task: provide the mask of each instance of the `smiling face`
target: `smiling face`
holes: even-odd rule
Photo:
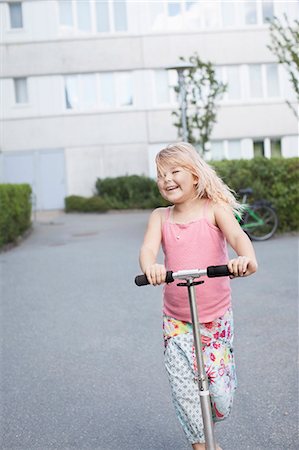
[[[197,197],[196,187],[198,180],[188,169],[184,167],[179,165],[174,164],[158,168],[158,178],[157,182],[159,190],[161,194],[165,199],[174,204],[178,203],[182,203],[189,200],[193,199]]]

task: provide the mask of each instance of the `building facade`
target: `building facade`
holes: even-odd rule
[[[173,124],[171,113],[178,105],[172,86],[176,83],[176,72],[166,69],[178,63],[180,55],[188,58],[196,51],[202,59],[214,63],[220,80],[228,83],[228,91],[220,102],[217,121],[212,133],[210,158],[215,159],[231,159],[280,156],[285,157],[298,156],[298,122],[286,102],[287,98],[296,108],[295,97],[284,68],[276,63],[276,59],[266,46],[270,43],[268,19],[286,14],[290,22],[299,17],[298,1],[267,1],[261,0],[241,1],[200,1],[61,0],[35,0],[9,1],[1,0],[0,4],[1,38],[0,52],[1,74],[0,182],[29,182],[33,188],[37,209],[62,209],[64,197],[73,194],[92,196],[96,179],[128,174],[143,174],[155,177],[153,158],[162,146],[177,139],[177,131]]]

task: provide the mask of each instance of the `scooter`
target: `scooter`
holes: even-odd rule
[[[214,431],[214,425],[212,416],[211,401],[209,389],[208,378],[205,370],[202,349],[197,307],[195,290],[194,286],[204,283],[204,281],[194,281],[194,280],[203,276],[207,276],[210,278],[231,275],[226,264],[221,266],[210,266],[205,269],[199,269],[183,270],[175,272],[167,271],[166,276],[166,283],[170,283],[176,280],[184,280],[183,284],[178,282],[177,286],[183,286],[188,288],[188,293],[191,316],[194,340],[194,344],[198,371],[198,384],[203,423],[205,437],[206,447],[207,450],[216,450],[216,443]],[[136,276],[135,283],[138,286],[143,286],[149,284],[149,283],[145,274]]]

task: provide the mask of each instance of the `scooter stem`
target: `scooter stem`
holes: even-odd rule
[[[197,365],[198,373],[198,383],[201,407],[204,431],[206,443],[206,450],[216,450],[216,441],[214,431],[214,424],[212,416],[211,403],[209,389],[208,378],[205,371],[203,358],[201,336],[200,332],[196,300],[195,289],[196,281],[195,283],[192,278],[187,280],[184,284],[188,289],[189,302],[192,322],[194,342]]]

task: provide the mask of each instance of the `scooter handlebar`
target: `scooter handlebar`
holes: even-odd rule
[[[226,265],[221,265],[217,266],[209,266],[207,269],[207,275],[209,278],[226,276],[232,275],[231,274],[228,269],[228,266]]]
[[[138,286],[144,286],[150,284],[145,274],[143,274],[135,277],[135,284]],[[172,276],[173,272],[171,271],[167,271],[166,273],[166,277],[165,281],[166,283],[170,283],[174,281],[174,279]]]
[[[207,267],[206,271],[202,271],[205,272],[200,274],[202,275],[206,275],[210,278],[226,276],[230,276],[230,273],[227,266],[225,265],[220,265],[218,266],[211,266]],[[143,274],[135,277],[135,284],[138,286],[144,286],[149,284],[149,282],[145,274]],[[173,277],[174,272],[172,271],[167,271],[166,276],[165,283],[169,283],[173,282],[176,278],[181,278],[179,277]]]

